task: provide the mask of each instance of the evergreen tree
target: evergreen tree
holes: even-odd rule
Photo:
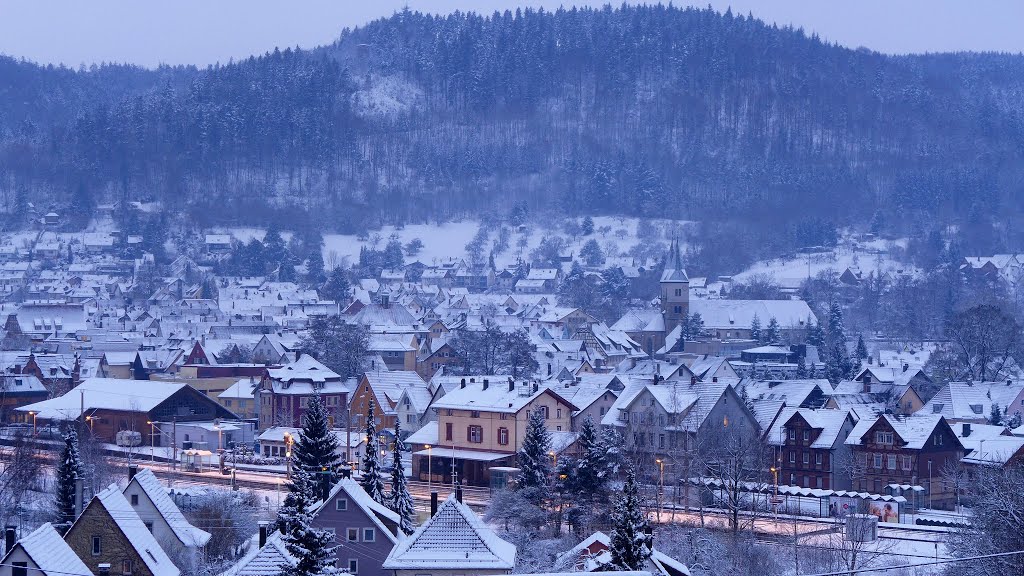
[[[594,233],[594,222],[592,217],[586,216],[581,223],[581,232],[583,236],[588,236]]]
[[[1001,409],[997,404],[993,403],[991,407],[990,415],[989,419],[991,425],[1001,425],[1003,420],[1003,414]]]
[[[530,415],[522,446],[518,454],[518,461],[521,472],[520,479],[518,484],[520,488],[539,488],[545,486],[552,472],[551,443],[550,434],[547,429],[543,412],[536,408]]]
[[[812,345],[820,349],[823,347],[825,339],[823,328],[820,323],[813,323],[810,317],[807,321],[809,327],[806,342],[808,345]]]
[[[648,523],[643,510],[634,471],[629,466],[622,494],[617,501],[612,516],[613,528],[610,545],[611,558],[610,567],[616,570],[629,571],[643,570],[651,554],[651,535],[647,533]]]
[[[852,376],[853,364],[850,359],[844,329],[843,315],[842,310],[838,302],[833,302],[830,307],[828,318],[828,332],[826,333],[825,352],[826,376],[833,384]]]
[[[384,493],[384,482],[382,473],[381,448],[377,432],[374,412],[375,406],[374,400],[370,400],[366,418],[365,434],[366,438],[366,446],[364,452],[362,467],[362,476],[360,483],[369,496],[377,502],[386,505],[386,497]]]
[[[300,490],[289,494],[291,501],[287,498],[279,513],[278,522],[283,528],[283,539],[286,549],[297,561],[295,565],[289,565],[281,572],[282,576],[317,576],[338,573],[334,566],[335,556],[334,535],[326,530],[317,529],[313,525],[314,516],[312,506],[316,499],[307,492]],[[294,483],[298,486],[311,486],[315,483],[305,470],[298,468],[292,472]]]
[[[303,420],[303,428],[294,447],[294,466],[302,468],[315,479],[320,474],[325,472],[329,474],[329,480],[333,481],[342,464],[337,437],[331,430],[328,415],[322,397],[316,393],[309,401]]]
[[[808,378],[808,373],[805,356],[801,355],[798,359],[797,364],[796,375],[798,379]]]
[[[61,534],[65,534],[75,520],[76,496],[76,480],[84,478],[84,471],[78,447],[78,438],[74,429],[69,429],[64,436],[64,444],[57,473],[56,496],[57,521],[54,525]]]
[[[582,260],[589,266],[600,266],[604,261],[604,254],[599,244],[596,239],[589,239],[580,250],[579,255]]]
[[[307,269],[306,276],[307,281],[312,285],[318,285],[324,281],[325,275],[325,265],[321,250],[315,249],[309,255],[306,264]]]
[[[764,332],[764,343],[769,344],[775,344],[781,342],[781,333],[779,324],[776,318],[774,316],[769,319],[769,322]]]
[[[755,313],[752,319],[750,329],[750,338],[756,341],[762,342],[762,331],[761,322],[759,316]]]
[[[402,459],[405,448],[401,435],[400,423],[396,420],[395,429],[395,447],[393,453],[393,460],[391,484],[391,491],[389,496],[388,507],[398,515],[400,519],[399,528],[407,535],[412,533],[415,529],[413,523],[415,519],[415,511],[404,470],[404,465]]]
[[[862,335],[858,335],[858,338],[855,351],[855,357],[859,360],[863,360],[867,359],[869,355]]]
[[[348,302],[351,292],[351,285],[344,269],[339,266],[331,270],[327,280],[320,289],[319,292],[322,297],[332,300],[342,305]]]
[[[563,458],[559,465],[559,476],[566,476],[564,486],[568,491],[577,495],[589,497],[598,495],[602,493],[609,478],[607,471],[607,450],[598,433],[597,427],[593,423],[592,419],[588,416],[584,421],[581,426],[577,444],[579,455],[578,459]]]

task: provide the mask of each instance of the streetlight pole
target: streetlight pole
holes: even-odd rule
[[[37,434],[36,420],[37,414],[35,411],[30,411],[29,413],[32,417],[32,430],[33,436],[36,436]]]
[[[156,434],[155,423],[154,421],[146,421],[151,427],[151,462],[155,462],[155,438]]]
[[[287,476],[290,480],[291,476],[291,462],[292,450],[291,452],[292,439],[291,434],[285,431],[284,438],[286,446],[286,468]]]
[[[663,505],[664,495],[664,461],[661,459],[655,459],[659,467],[659,477],[658,500],[658,505],[657,520],[660,521]]]
[[[425,445],[428,455],[428,496],[432,491],[432,479],[431,468],[432,460],[431,453],[432,446],[429,444]]]

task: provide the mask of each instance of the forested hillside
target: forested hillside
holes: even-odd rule
[[[346,231],[377,221],[432,221],[507,209],[522,200],[533,210],[556,208],[570,215],[618,213],[698,219],[720,231],[735,230],[773,250],[817,242],[815,230],[856,222],[907,232],[923,232],[948,221],[998,232],[965,239],[982,250],[1020,243],[1006,223],[1022,213],[1024,56],[961,54],[895,57],[830,45],[796,30],[776,28],[745,16],[660,6],[436,16],[405,12],[341,34],[337,43],[310,51],[283,50],[204,70],[113,67],[74,71],[0,60],[0,209],[18,214],[26,202],[80,205],[111,200],[156,200],[199,223],[241,223],[309,212],[325,226]]]

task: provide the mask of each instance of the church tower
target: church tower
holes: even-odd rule
[[[683,267],[678,240],[673,239],[663,273],[660,280],[661,298],[661,309],[667,334],[680,324],[689,314],[689,279]]]

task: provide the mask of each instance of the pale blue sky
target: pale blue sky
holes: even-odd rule
[[[159,63],[204,65],[287,46],[310,47],[332,41],[343,27],[355,26],[392,13],[406,5],[422,11],[443,12],[473,10],[485,13],[521,6],[553,8],[573,3],[533,0],[177,0],[0,0],[0,52],[44,63],[63,63],[73,66],[105,61],[128,62],[152,67]],[[798,26],[850,47],[862,46],[888,53],[910,53],[963,50],[1024,52],[1024,34],[1019,33],[1024,17],[1024,0],[801,0],[702,0],[694,4],[752,14],[767,21]],[[579,2],[596,6],[605,2]]]

